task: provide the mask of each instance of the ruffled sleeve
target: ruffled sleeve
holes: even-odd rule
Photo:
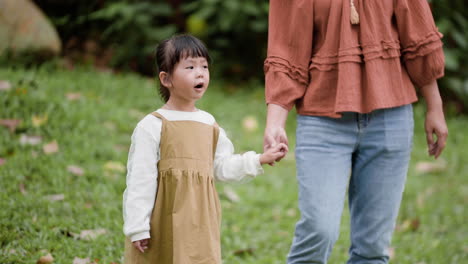
[[[403,60],[409,75],[414,84],[420,87],[430,83],[444,75],[444,70],[445,60],[443,52],[442,34],[438,30],[436,26],[427,0],[396,0],[395,14],[402,51]]]
[[[312,1],[296,0],[270,0],[269,15],[268,47],[267,56],[264,65],[266,91],[266,100],[267,104],[277,104],[289,110],[294,106],[296,100],[302,97],[309,82],[309,78],[308,67],[311,56],[313,31],[313,18]]]

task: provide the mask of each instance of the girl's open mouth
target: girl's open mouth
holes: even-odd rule
[[[195,87],[196,89],[200,89],[203,88],[203,83],[199,83],[201,84],[197,84]]]

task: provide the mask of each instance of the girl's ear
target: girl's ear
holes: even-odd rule
[[[170,76],[167,72],[163,71],[162,70],[159,74],[159,78],[162,85],[168,88],[172,88],[172,83],[170,77]]]

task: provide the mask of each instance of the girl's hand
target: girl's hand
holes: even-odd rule
[[[444,114],[442,110],[432,111],[429,110],[426,114],[425,127],[426,137],[428,146],[428,150],[429,156],[433,156],[437,159],[440,155],[445,147],[448,134],[448,130],[445,119]],[[434,136],[435,134],[438,140],[434,141]]]
[[[135,241],[133,243],[134,247],[141,252],[144,253],[144,252],[148,247],[149,243],[149,239],[141,239],[143,240]]]
[[[273,166],[275,161],[277,161],[281,159],[285,156],[288,151],[288,147],[287,145],[283,143],[278,143],[280,144],[277,144],[273,147],[267,149],[260,157],[260,162],[263,166],[263,164],[268,164],[272,166]]]

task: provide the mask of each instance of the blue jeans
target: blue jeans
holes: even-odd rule
[[[288,258],[288,264],[305,263],[326,263],[339,234],[340,220],[343,209],[347,187],[351,222],[351,243],[348,264],[379,264],[388,263],[388,249],[396,221],[404,187],[412,147],[413,127],[413,114],[411,104],[400,107],[378,110],[368,114],[344,113],[340,119],[299,115],[297,119],[296,152],[297,179],[299,186],[299,208],[301,212],[301,219],[297,222],[292,246]]]

